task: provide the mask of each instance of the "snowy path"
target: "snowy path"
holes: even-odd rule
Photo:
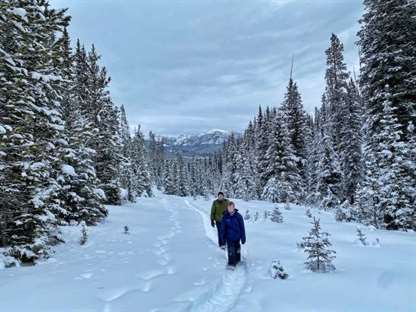
[[[294,207],[290,210],[281,209],[284,219],[282,224],[273,223],[263,217],[266,210],[271,210],[275,205],[258,201],[245,202],[236,200],[237,206],[244,215],[248,208],[252,217],[246,224],[248,240],[243,249],[245,263],[235,271],[225,271],[226,256],[216,245],[216,230],[211,227],[208,213],[212,201],[161,195],[154,198],[140,199],[137,203],[124,205],[120,207],[109,207],[110,215],[103,224],[90,228],[87,245],[79,246],[80,228],[66,226],[64,234],[67,243],[56,247],[55,257],[34,267],[23,267],[0,270],[0,311],[11,312],[242,312],[273,312],[277,311],[322,312],[376,311],[381,312],[414,312],[416,287],[416,233],[378,231],[362,226],[370,244],[369,248],[360,246],[356,243],[356,225],[337,223],[331,214],[312,209],[313,215],[320,217],[323,230],[330,232],[333,245],[337,253],[336,265],[338,271],[328,274],[316,274],[304,270],[305,254],[295,246],[311,228],[304,207]],[[268,272],[271,260],[279,258],[291,277],[285,281],[271,279]],[[130,234],[122,233],[127,224]],[[372,246],[376,239],[380,239],[380,245]],[[253,217],[256,212],[260,216],[255,222]]]
[[[110,215],[104,224],[89,229],[89,238],[86,246],[79,246],[80,228],[65,228],[66,245],[58,246],[55,257],[34,267],[16,268],[0,271],[0,311],[69,311],[101,311],[105,312],[128,311],[229,311],[237,299],[239,291],[243,287],[245,274],[243,268],[235,272],[234,276],[228,272],[224,275],[225,259],[224,253],[215,245],[215,230],[205,224],[204,213],[181,198],[160,195],[158,199],[141,199],[138,203],[125,205],[121,207],[109,207]],[[129,227],[129,234],[123,234],[125,224]],[[20,293],[25,293],[25,300],[19,301]],[[38,290],[33,292],[34,284]],[[221,301],[213,300],[217,296]]]
[[[194,303],[191,310],[193,312],[225,312],[230,311],[236,305],[246,283],[247,267],[244,265],[237,267],[236,271],[229,271],[225,270],[221,279],[213,289],[206,294],[197,299]],[[194,205],[190,204],[189,200],[185,200],[186,205],[193,210],[200,214],[204,227],[206,235],[211,242],[215,245],[217,245],[217,239],[215,233],[210,225],[210,220],[208,214],[203,212]]]

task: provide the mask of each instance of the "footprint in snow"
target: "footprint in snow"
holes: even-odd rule
[[[176,269],[172,266],[171,266],[167,268],[167,273],[168,275],[172,275],[176,273]]]
[[[145,280],[151,280],[161,276],[164,275],[164,272],[160,270],[151,270],[153,271],[148,271],[137,275],[142,279]]]
[[[148,283],[145,283],[141,290],[144,292],[148,292],[152,289],[152,285],[151,282],[146,282]]]
[[[156,262],[158,262],[158,264],[162,265],[160,266],[165,266],[169,264],[171,262],[168,260],[164,259],[160,259]]]
[[[171,261],[171,259],[172,259],[170,255],[166,253],[164,253],[161,255],[163,259],[167,261]]]
[[[206,282],[203,278],[202,280],[194,282],[193,285],[196,286],[202,286],[206,284]]]
[[[160,242],[157,242],[152,245],[156,248],[159,248],[163,246],[164,244]]]
[[[161,247],[157,250],[153,251],[154,254],[158,256],[159,256],[163,255],[166,251],[166,249]]]
[[[81,274],[73,279],[77,280],[90,279],[93,275],[92,273],[85,273]]]
[[[151,287],[146,285],[149,283],[147,283],[140,287],[126,287],[128,286],[104,290],[100,291],[98,295],[99,298],[107,302],[108,303],[115,301],[124,296],[127,294],[138,291],[144,291],[145,287]]]

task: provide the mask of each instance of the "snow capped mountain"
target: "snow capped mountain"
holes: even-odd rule
[[[223,144],[230,134],[230,132],[225,130],[217,129],[212,129],[205,132],[199,134],[193,135],[180,135],[176,137],[171,137],[166,139],[166,148],[168,152],[173,153],[179,153],[187,156],[198,155],[202,155],[212,153],[217,151],[221,149]]]
[[[217,129],[213,129],[206,132],[200,134],[194,135],[181,135],[174,140],[174,145],[179,146],[184,146],[207,145],[219,145],[224,143],[230,133],[228,131]]]

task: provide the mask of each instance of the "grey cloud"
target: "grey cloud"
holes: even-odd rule
[[[108,67],[113,79],[111,91],[116,103],[125,105],[131,126],[141,123],[145,131],[150,129],[163,134],[191,133],[213,128],[241,130],[254,115],[259,105],[278,105],[282,100],[286,87],[292,53],[296,55],[295,76],[299,83],[307,110],[312,111],[314,106],[319,104],[322,91],[325,62],[324,51],[327,47],[331,33],[335,32],[345,39],[346,59],[351,66],[357,63],[357,53],[354,45],[358,19],[362,12],[361,0],[254,0],[250,1],[232,0],[169,0],[138,1],[134,0],[52,0],[58,7],[68,7],[73,20],[70,30],[74,38],[78,37],[87,44],[94,42],[103,56],[103,63]]]

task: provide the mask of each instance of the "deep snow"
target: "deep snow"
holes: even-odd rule
[[[331,233],[330,239],[337,253],[336,272],[326,274],[309,272],[304,269],[305,254],[295,246],[309,230],[310,226],[304,207],[293,206],[287,211],[281,205],[284,221],[281,225],[264,219],[264,210],[272,210],[273,204],[257,201],[245,202],[236,200],[237,207],[243,215],[249,208],[251,217],[246,223],[247,243],[243,248],[244,263],[235,271],[225,270],[225,254],[215,244],[215,229],[211,228],[208,217],[211,201],[162,195],[155,198],[139,199],[137,203],[116,207],[109,207],[110,215],[102,225],[89,228],[89,241],[83,246],[79,245],[80,227],[65,227],[64,233],[67,243],[57,247],[55,256],[34,267],[23,267],[0,270],[0,311],[63,312],[133,312],[182,311],[199,312],[314,311],[416,311],[416,234],[375,230],[361,226],[371,245],[364,248],[357,243],[356,224],[337,223],[331,214],[312,209],[312,214],[321,218],[322,229]],[[279,259],[289,274],[289,280],[273,280],[269,274],[269,267],[273,259]],[[254,222],[255,211],[259,211],[259,219]],[[124,228],[127,224],[130,234],[124,234]],[[372,245],[378,237],[380,245]]]

